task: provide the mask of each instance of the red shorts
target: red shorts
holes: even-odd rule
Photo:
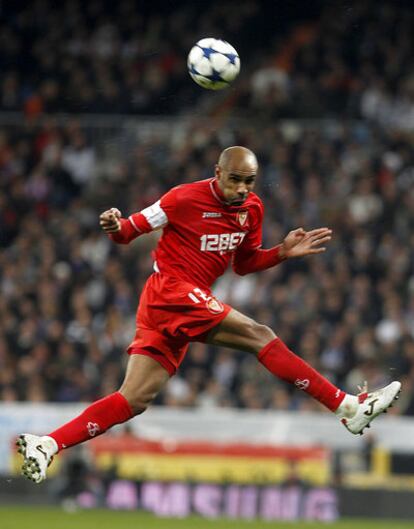
[[[129,354],[144,354],[157,360],[172,376],[183,360],[188,348],[189,343],[195,341],[204,342],[210,330],[219,324],[231,310],[230,306],[217,300],[208,289],[199,288],[195,285],[180,279],[159,273],[153,273],[147,281],[142,292],[136,318],[136,332],[134,340],[129,346],[127,350]]]

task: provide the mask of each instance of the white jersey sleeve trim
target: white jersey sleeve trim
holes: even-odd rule
[[[128,219],[131,223],[136,231],[139,233],[141,233],[141,232],[136,225],[132,217],[132,215],[128,217]]]
[[[151,227],[154,230],[160,229],[164,227],[168,224],[168,218],[166,214],[160,205],[160,201],[157,202],[141,211],[144,216]]]

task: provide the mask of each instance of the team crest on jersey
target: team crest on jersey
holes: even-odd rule
[[[248,211],[244,210],[246,211],[242,211],[238,212],[237,216],[237,220],[241,226],[244,226],[247,220],[248,216]]]
[[[221,302],[216,299],[217,298],[211,297],[206,302],[206,306],[209,311],[214,314],[219,314],[223,312],[224,308]]]

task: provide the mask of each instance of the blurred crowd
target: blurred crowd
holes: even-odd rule
[[[0,40],[2,47],[0,75],[0,107],[4,110],[24,110],[27,115],[36,115],[43,112],[128,113],[166,114],[190,106],[202,91],[189,81],[186,64],[187,55],[192,46],[201,38],[209,35],[226,36],[228,40],[248,38],[253,29],[248,25],[258,11],[258,6],[252,1],[235,4],[228,0],[219,3],[122,0],[118,2],[99,0],[84,3],[74,0],[58,3],[47,0],[38,0],[21,5],[5,5],[0,15]]]
[[[24,4],[4,4],[0,13],[0,109],[23,111],[28,115],[59,112],[151,114],[194,112],[194,105],[207,93],[191,82],[187,73],[186,58],[189,50],[199,39],[208,36],[223,38],[233,44],[241,56],[242,74],[232,88],[210,97],[209,112],[242,110],[244,114],[262,118],[362,117],[385,125],[413,130],[414,125],[413,10],[409,1],[365,0],[358,2],[291,1],[280,5],[270,0],[172,2],[121,0],[115,3],[104,0],[96,0],[83,4],[77,0],[70,0],[57,4],[49,0],[38,0]]]
[[[269,119],[273,118],[360,117],[386,126],[414,130],[414,68],[411,58],[414,51],[412,32],[414,25],[414,11],[409,2],[364,1],[351,3],[325,2],[316,20],[308,20],[293,24],[287,35],[275,39],[272,52],[262,58],[262,64],[258,66],[261,56],[257,56],[249,79],[239,96],[238,107],[248,110],[252,115]]]
[[[347,391],[355,392],[365,379],[372,388],[399,377],[405,389],[394,413],[414,414],[414,156],[410,137],[402,132],[392,132],[361,122],[350,125],[333,122],[311,126],[296,122],[259,126],[247,122],[234,128],[229,125],[207,127],[195,121],[184,126],[173,125],[170,132],[140,141],[109,169],[98,164],[98,151],[93,138],[74,121],[62,127],[47,120],[41,127],[31,124],[0,135],[0,401],[18,400],[72,402],[93,400],[119,388],[127,358],[125,349],[133,337],[138,296],[152,268],[151,251],[159,235],[150,233],[127,246],[113,244],[99,229],[99,212],[117,206],[126,216],[149,205],[174,184],[210,177],[221,149],[232,144],[247,145],[257,153],[261,168],[256,190],[265,202],[264,247],[278,244],[290,229],[301,226],[307,229],[327,225],[334,229],[334,237],[324,255],[289,261],[263,273],[239,277],[229,272],[215,284],[215,295],[272,328],[297,353]],[[156,402],[176,406],[233,406],[252,409],[307,410],[319,409],[318,405],[303,393],[270,376],[254,358],[245,353],[194,343],[179,373],[173,378]]]
[[[324,255],[290,262],[260,274],[239,278],[229,272],[214,285],[217,296],[273,328],[289,346],[337,384],[352,393],[366,379],[372,388],[399,377],[405,388],[395,413],[414,414],[414,154],[410,132],[414,129],[413,11],[408,1],[390,2],[288,2],[277,10],[273,1],[174,2],[121,0],[115,4],[102,0],[87,2],[39,0],[0,6],[0,111],[22,111],[27,119],[0,129],[0,401],[22,400],[67,402],[92,400],[119,388],[127,358],[124,351],[134,335],[135,311],[140,291],[152,268],[151,252],[158,234],[144,236],[125,248],[112,243],[99,229],[98,214],[109,207],[118,207],[125,215],[149,205],[175,184],[210,177],[221,149],[232,144],[243,144],[255,150],[262,168],[257,188],[266,205],[265,247],[279,243],[291,228],[331,226],[335,236]],[[249,355],[195,343],[181,369],[156,402],[178,406],[233,406],[254,409],[320,409],[310,398],[274,379]],[[193,43],[205,35],[226,38],[241,52],[243,70],[237,83],[219,95],[203,91],[187,77],[186,56]],[[192,114],[189,121],[176,120],[168,133],[137,138],[114,137],[105,144],[75,119],[54,120],[49,117],[60,113],[145,114]],[[224,121],[211,126],[194,118],[200,111],[200,97],[209,95],[211,116],[244,116],[236,128]],[[278,118],[320,118],[335,118],[314,126],[295,121],[277,122]],[[119,158],[101,158],[116,145]],[[365,121],[344,123],[342,118],[361,118]]]

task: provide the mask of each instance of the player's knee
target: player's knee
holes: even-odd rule
[[[153,399],[145,399],[141,397],[133,397],[129,399],[127,399],[135,416],[141,414],[147,410]]]
[[[272,329],[266,325],[260,325],[259,333],[260,337],[259,342],[259,348],[258,352],[270,342],[276,338],[276,335]]]
[[[266,325],[255,322],[252,319],[252,326],[251,331],[253,339],[254,347],[254,352],[257,353],[271,341],[275,339],[276,336],[272,329]]]
[[[121,388],[120,391],[128,402],[135,416],[144,413],[156,397],[156,393],[150,393],[132,392],[125,388]]]

